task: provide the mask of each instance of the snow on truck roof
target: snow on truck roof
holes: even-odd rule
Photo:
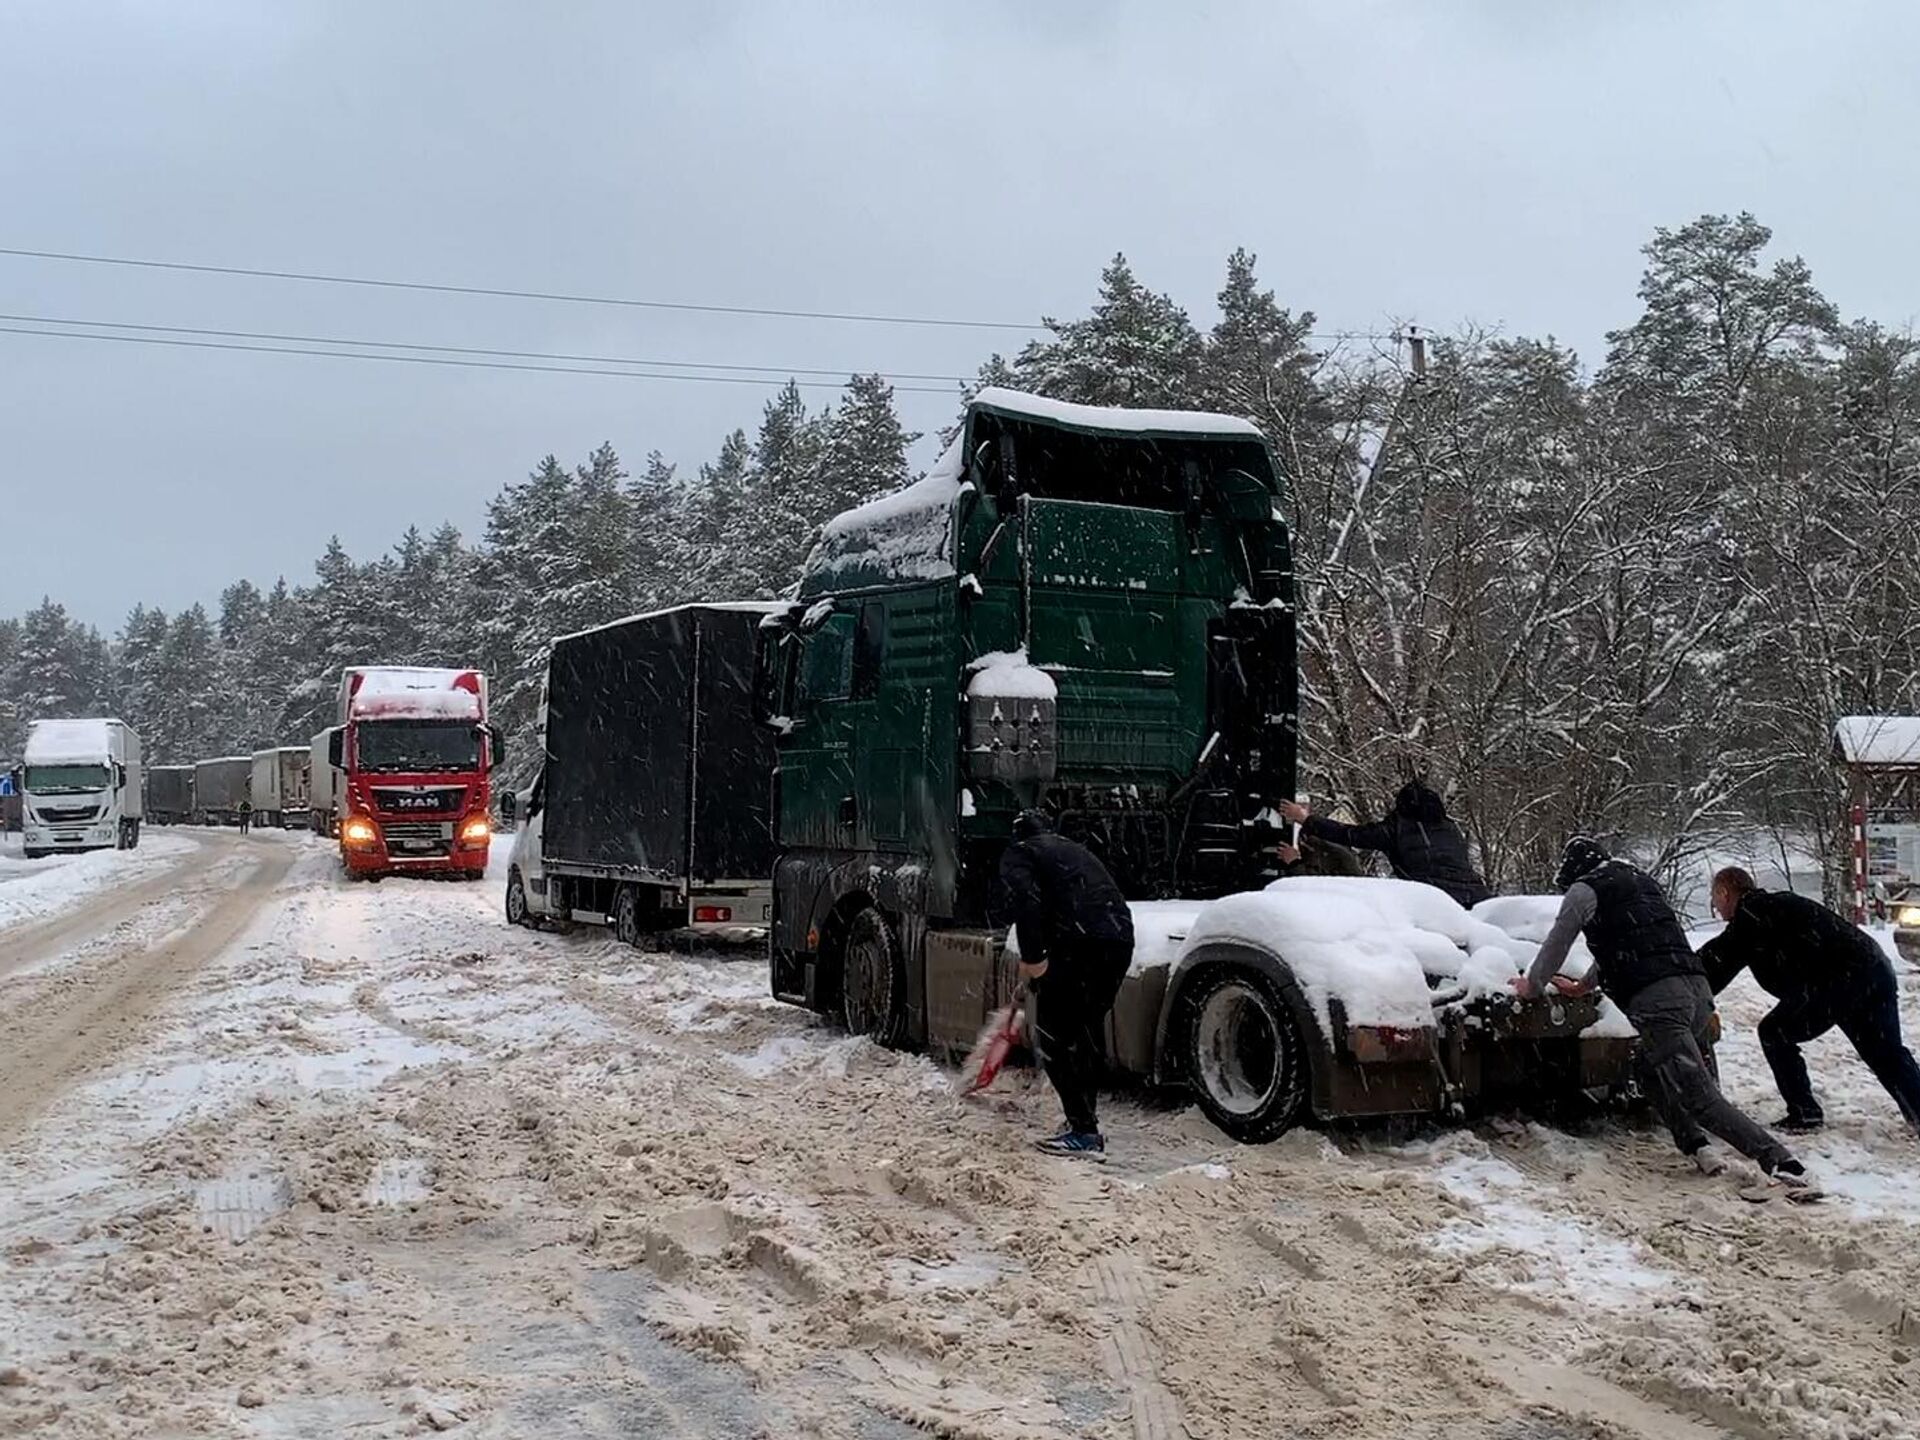
[[[1835,748],[1843,761],[1852,764],[1900,767],[1920,767],[1920,716],[1855,716],[1839,719],[1835,731]]]
[[[346,673],[359,676],[359,683],[349,691],[349,709],[354,718],[482,719],[482,701],[477,689],[469,689],[463,682],[471,678],[477,687],[477,672],[470,670],[414,667],[364,667]]]
[[[107,718],[36,720],[30,727],[22,763],[33,765],[57,764],[66,761],[90,761],[100,759],[110,751],[112,727],[122,725],[120,721]]]
[[[969,409],[984,409],[997,414],[1091,431],[1143,435],[1212,436],[1263,439],[1260,429],[1243,418],[1214,412],[1089,406],[1064,402],[1002,388],[986,387],[973,396]]]
[[[938,580],[954,574],[952,520],[955,501],[967,489],[963,429],[925,476],[896,492],[841,513],[823,526],[818,544],[807,563],[803,584],[810,588],[824,587],[859,571],[877,572],[895,580]],[[1257,427],[1242,418],[1206,412],[1135,409],[1078,405],[990,386],[972,397],[967,410],[1087,432],[1148,437],[1263,439]]]
[[[716,602],[686,602],[626,616],[595,626],[553,637],[554,644],[622,627],[636,622],[654,619],[678,612],[711,611],[768,615],[784,611],[788,602],[773,600],[744,600]]]

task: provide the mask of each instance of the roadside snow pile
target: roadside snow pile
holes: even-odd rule
[[[938,580],[954,574],[952,519],[954,504],[963,489],[964,456],[961,438],[956,438],[927,475],[901,490],[845,512],[827,522],[805,568],[805,585],[813,591],[831,587],[862,568],[881,571],[896,579]]]
[[[967,687],[967,696],[977,698],[1055,700],[1058,692],[1054,679],[1044,671],[1030,664],[1026,647],[1009,652],[997,651],[985,653],[968,666],[972,674]]]
[[[0,929],[37,922],[62,912],[77,909],[92,895],[157,873],[196,848],[186,837],[158,835],[145,832],[138,848],[132,851],[100,850],[77,854],[58,854],[31,861],[19,857],[17,852],[0,855]]]
[[[1264,947],[1286,960],[1326,1033],[1331,1034],[1330,1003],[1338,998],[1350,1023],[1410,1027],[1430,1024],[1435,994],[1428,977],[1456,982],[1446,988],[1457,1003],[1508,993],[1509,980],[1532,963],[1560,902],[1552,897],[1514,897],[1488,902],[1470,912],[1434,887],[1401,880],[1343,877],[1289,877],[1258,891],[1224,898],[1204,906],[1191,924],[1182,957],[1212,941],[1235,941]],[[1603,1000],[1601,1018],[1586,1034],[1633,1033],[1616,1007]],[[1574,952],[1591,963],[1582,946]]]

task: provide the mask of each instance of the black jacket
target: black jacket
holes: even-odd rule
[[[1392,814],[1379,821],[1351,826],[1313,815],[1302,825],[1302,835],[1350,848],[1383,852],[1395,877],[1435,886],[1469,909],[1494,895],[1472,864],[1465,835],[1447,815],[1439,795],[1417,780],[1399,791]]]
[[[1850,988],[1872,967],[1886,963],[1878,944],[1866,933],[1820,903],[1790,892],[1750,891],[1723,933],[1705,944],[1700,952],[1716,994],[1748,966],[1762,989],[1777,998],[1797,997],[1829,987]]]
[[[1579,879],[1594,892],[1597,908],[1583,931],[1595,959],[1602,989],[1624,1008],[1640,990],[1659,980],[1703,974],[1704,968],[1658,882],[1628,862],[1611,858]]]
[[[1131,913],[1120,889],[1100,860],[1079,843],[1049,832],[1010,843],[1002,855],[996,909],[1001,920],[1016,927],[1022,961],[1035,965],[1072,951],[1077,940],[1131,944],[1133,937]]]

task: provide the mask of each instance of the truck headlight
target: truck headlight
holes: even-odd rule
[[[375,843],[378,837],[377,828],[371,820],[363,816],[356,815],[348,817],[341,825],[340,834],[345,843],[356,846],[370,846]]]
[[[492,833],[490,823],[485,816],[475,816],[464,822],[459,831],[459,840],[462,845],[475,847],[489,843]]]
[[[1897,926],[1904,928],[1920,928],[1920,906],[1914,905],[1906,905],[1898,908],[1895,918]]]

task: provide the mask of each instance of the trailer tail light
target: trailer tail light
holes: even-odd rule
[[[731,922],[733,914],[731,907],[714,905],[695,906],[693,918],[696,924],[718,924]]]

